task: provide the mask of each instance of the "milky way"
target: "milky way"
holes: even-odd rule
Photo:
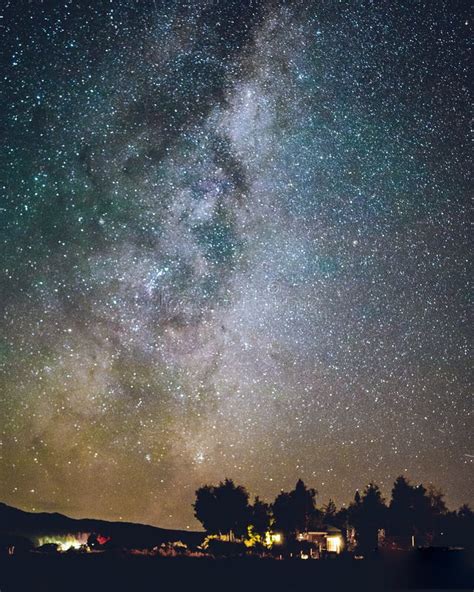
[[[426,1],[204,2],[29,2],[17,0],[3,4],[1,204],[0,499],[22,508],[194,528],[192,494],[198,486],[231,477],[268,501],[301,477],[320,492],[319,502],[346,503],[371,479],[388,495],[397,474],[442,487],[451,507],[473,501],[473,431],[468,316],[469,243],[468,62],[468,2]]]

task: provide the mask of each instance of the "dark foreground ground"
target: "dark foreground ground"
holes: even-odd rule
[[[474,590],[474,573],[471,562],[462,553],[440,554],[418,554],[400,560],[366,560],[340,559],[323,561],[236,559],[161,558],[157,557],[131,556],[118,557],[93,554],[78,556],[65,555],[55,556],[33,554],[23,557],[5,557],[0,560],[0,592],[26,591],[30,592],[114,591],[121,590],[133,592],[146,591],[187,592],[219,590],[226,591],[283,591],[287,592],[314,591],[430,590]]]

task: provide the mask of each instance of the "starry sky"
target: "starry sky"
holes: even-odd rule
[[[442,488],[451,507],[474,501],[472,400],[469,337],[469,187],[468,2],[457,0],[177,1],[113,0],[7,0],[2,3],[0,205],[0,500],[21,508],[150,523],[168,527],[197,528],[191,505],[196,487],[230,477],[270,502],[281,488],[291,489],[299,476],[319,491],[319,502],[347,503],[371,479],[388,495],[398,474]]]

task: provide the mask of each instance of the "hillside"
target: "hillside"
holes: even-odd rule
[[[176,541],[180,540],[189,545],[196,545],[200,543],[204,533],[165,529],[148,525],[123,522],[116,522],[94,519],[76,519],[57,513],[36,513],[28,512],[12,507],[0,502],[0,535],[11,534],[23,536],[28,538],[37,544],[43,539],[52,537],[79,536],[85,533],[96,533],[111,538],[115,545],[126,547],[151,547],[165,542]]]

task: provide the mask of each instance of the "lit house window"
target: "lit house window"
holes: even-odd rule
[[[341,549],[341,537],[337,536],[328,536],[327,539],[327,551],[329,552],[340,553]]]

